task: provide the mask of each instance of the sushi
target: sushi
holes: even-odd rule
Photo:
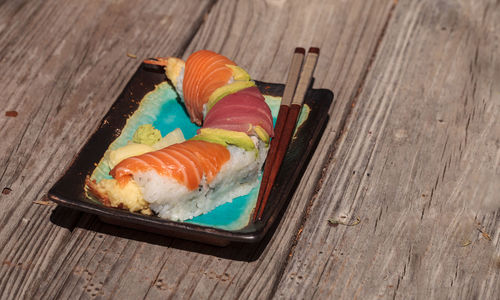
[[[186,141],[177,140],[172,144],[161,142],[163,148],[159,149],[153,145],[146,147],[128,146],[131,151],[140,150],[142,152],[114,155],[123,159],[119,161],[114,161],[110,173],[113,179],[104,179],[98,182],[87,178],[87,191],[108,207],[116,207],[146,214],[155,214],[162,218],[180,221],[186,220],[208,212],[221,205],[237,197],[247,194],[257,185],[259,176],[266,157],[270,138],[274,135],[271,111],[262,95],[246,71],[224,56],[208,50],[201,50],[192,54],[185,62],[177,58],[156,59],[148,62],[164,66],[166,75],[178,93],[185,106],[191,121],[200,125],[197,135]]]

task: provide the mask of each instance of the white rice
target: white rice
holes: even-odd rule
[[[211,183],[207,185],[205,177],[203,178],[198,189],[190,191],[183,185],[173,179],[159,175],[155,171],[150,171],[134,175],[134,181],[140,186],[144,199],[150,203],[150,208],[160,216],[160,217],[173,220],[186,220],[210,211],[218,206],[231,201],[235,198],[241,196],[248,194],[257,183],[267,152],[267,148],[264,143],[255,139],[254,141],[259,151],[258,155],[253,151],[245,151],[244,149],[234,146],[227,146],[231,156],[230,160],[223,165],[220,171]]]

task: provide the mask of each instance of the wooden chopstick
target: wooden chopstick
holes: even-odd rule
[[[311,47],[308,52],[299,80],[290,108],[289,108],[286,120],[276,152],[276,154],[272,162],[272,166],[269,173],[269,177],[265,183],[265,190],[263,194],[258,214],[258,219],[261,219],[270,193],[291,139],[292,138],[299,114],[303,104],[305,96],[309,87],[319,54],[319,48]],[[263,188],[261,182],[261,189]]]
[[[259,209],[262,203],[263,196],[265,192],[273,164],[286,122],[288,113],[295,91],[299,78],[305,53],[305,48],[297,47],[294,52],[291,63],[279,111],[274,130],[274,136],[271,142],[265,165],[261,184],[253,217],[253,221],[255,221],[257,217]]]

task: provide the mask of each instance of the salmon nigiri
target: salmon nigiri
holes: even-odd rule
[[[144,213],[153,211],[161,217],[172,220],[186,220],[210,211],[218,206],[231,201],[235,198],[249,193],[256,183],[263,161],[256,159],[255,151],[250,151],[231,145],[224,146],[219,143],[197,140],[189,140],[159,150],[124,159],[113,168],[110,173],[114,179],[103,179],[98,183],[88,179],[87,185],[92,193],[100,198],[102,203],[107,206],[123,208]]]
[[[191,117],[191,121],[201,126],[203,118],[203,105],[207,103],[210,96],[215,90],[229,83],[233,73],[229,65],[236,65],[235,63],[224,56],[208,50],[200,50],[189,56],[186,62],[184,74],[183,87],[183,94],[186,107]]]
[[[226,147],[218,144],[202,141],[198,141],[192,140],[170,146],[160,150],[143,154],[138,156],[128,158],[120,162],[116,167],[111,170],[110,175],[114,177],[121,186],[125,186],[134,174],[142,172],[155,171],[158,175],[173,178],[179,183],[185,186],[190,190],[196,189],[200,184],[202,177],[205,176],[208,184],[212,181],[214,177],[220,170],[223,164],[229,160],[230,154]]]
[[[269,107],[266,103],[264,98],[257,87],[250,87],[224,97],[213,106],[207,114],[202,128],[217,128],[242,132],[254,135],[257,126],[261,128],[266,132],[267,136],[273,137],[273,121],[271,112]]]

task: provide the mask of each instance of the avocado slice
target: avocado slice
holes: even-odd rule
[[[232,70],[233,75],[233,79],[236,81],[250,81],[251,79],[249,74],[242,68],[238,66],[234,65],[225,65],[228,67]]]
[[[233,145],[243,149],[247,151],[257,151],[257,150],[252,140],[246,133],[215,128],[202,128],[199,134],[193,137],[192,140],[201,140],[214,143],[220,144],[224,146]]]
[[[253,127],[254,132],[256,133],[258,137],[268,145],[269,143],[270,137],[268,133],[260,126],[259,127],[258,125]]]

